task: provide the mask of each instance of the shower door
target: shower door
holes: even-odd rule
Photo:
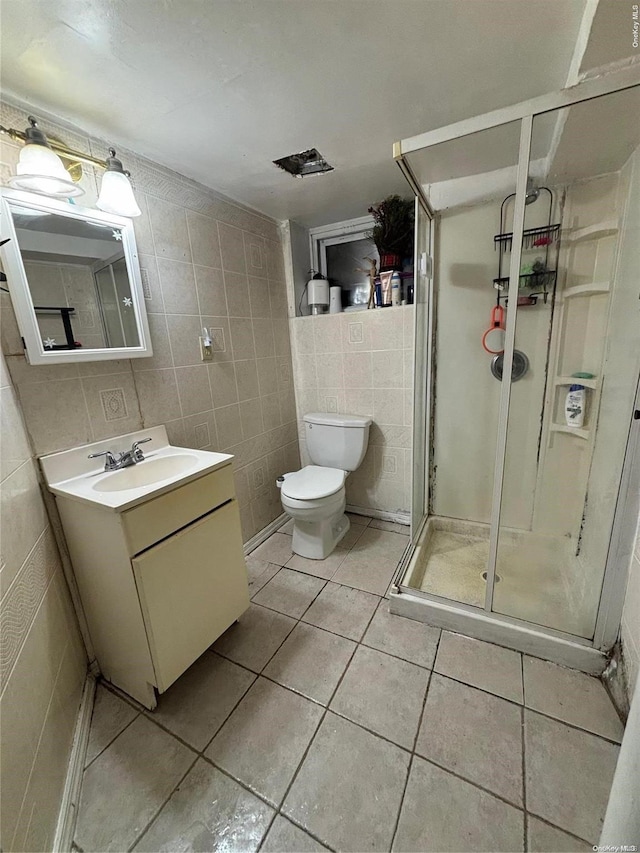
[[[395,156],[413,189],[433,214],[430,228],[434,277],[423,290],[428,302],[421,307],[417,289],[414,381],[413,549],[394,594],[412,596],[407,613],[418,619],[415,601],[430,607],[426,620],[495,639],[498,627],[527,649],[532,641],[561,649],[558,659],[588,668],[594,648],[611,647],[619,622],[625,572],[611,562],[625,547],[611,538],[617,528],[623,470],[639,431],[632,418],[640,365],[637,271],[640,266],[640,72],[630,67],[566,90],[406,140],[396,145]],[[585,420],[575,423],[565,405],[568,392],[577,393]]]
[[[431,215],[420,196],[416,196],[415,203],[414,274],[414,372],[413,378],[414,400],[413,415],[411,532],[412,540],[416,541],[426,516],[428,503],[429,437],[430,421],[431,349],[432,341],[430,317],[430,306],[433,300],[432,283]]]
[[[511,384],[497,542],[492,611],[586,639],[593,639],[640,366],[640,319],[638,308],[640,173],[640,86],[556,110],[533,118],[531,150],[539,149],[553,126],[555,139],[542,175],[534,154],[529,161],[529,185],[548,185],[553,196],[551,222],[560,228],[545,235],[555,249],[548,253],[548,292],[532,298],[521,277],[515,314],[515,349],[528,355],[531,367],[524,379]],[[542,193],[525,208],[525,238],[539,223],[546,200]],[[544,262],[539,239],[524,243],[521,265]],[[567,410],[567,399],[571,388],[578,390]]]

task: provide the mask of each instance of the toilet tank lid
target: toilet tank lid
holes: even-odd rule
[[[363,428],[369,426],[372,422],[371,417],[344,414],[326,413],[308,413],[303,416],[303,420],[307,423],[322,425],[336,426],[348,428]]]

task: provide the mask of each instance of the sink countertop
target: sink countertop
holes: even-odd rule
[[[172,490],[229,464],[234,459],[232,455],[169,445],[165,427],[159,426],[40,457],[40,463],[49,490],[56,495],[115,512],[122,512]],[[130,488],[99,491],[100,484],[122,473],[139,468],[142,474],[145,463],[177,456],[193,458],[185,461],[186,469],[150,483]],[[88,454],[109,450],[116,452],[130,449],[133,442],[150,436],[153,441],[141,446],[145,460],[127,468],[106,472],[104,468],[104,458],[88,459]]]

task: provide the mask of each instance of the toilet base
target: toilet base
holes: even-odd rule
[[[342,512],[327,519],[316,521],[304,521],[294,518],[294,525],[292,545],[293,552],[308,559],[322,560],[329,556],[350,528],[350,522],[346,515]]]

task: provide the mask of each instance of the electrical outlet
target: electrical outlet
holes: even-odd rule
[[[200,349],[201,361],[205,362],[213,360],[213,349],[212,344],[206,345],[202,336],[200,336],[199,339]]]

